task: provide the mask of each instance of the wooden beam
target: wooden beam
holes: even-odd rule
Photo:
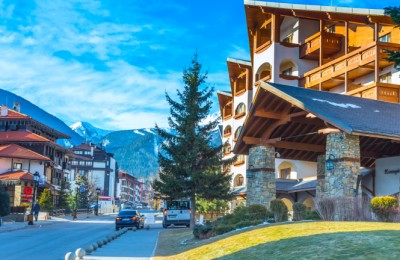
[[[261,26],[260,28],[265,28],[269,25],[268,24],[272,23],[272,18],[270,18],[264,22]]]
[[[277,148],[296,150],[313,152],[324,153],[326,149],[324,145],[322,145],[303,143],[286,141],[282,141],[278,138],[270,139],[257,138],[245,136],[243,139],[244,142],[249,145],[260,145],[271,146]]]
[[[340,131],[339,129],[333,128],[326,128],[322,129],[319,129],[318,132],[320,134],[326,134],[335,133],[339,133]]]
[[[261,109],[255,111],[255,116],[258,117],[273,119],[280,119],[285,115],[283,115],[279,113],[267,112]]]
[[[341,13],[327,12],[328,18],[333,21],[347,21],[355,23],[364,24],[369,24],[369,20],[367,16],[363,15],[354,15]]]
[[[380,16],[382,15],[378,16],[377,16],[372,15],[368,16],[368,18],[371,23],[377,23],[390,25],[394,25],[394,24],[390,16]]]

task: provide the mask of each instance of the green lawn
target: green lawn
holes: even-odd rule
[[[156,250],[155,259],[212,259],[216,258],[225,259],[339,259],[400,259],[400,224],[394,223],[368,222],[304,222],[302,223],[270,225],[239,232],[233,232],[202,241],[193,240],[191,231],[187,230],[171,229],[161,232],[158,245]]]

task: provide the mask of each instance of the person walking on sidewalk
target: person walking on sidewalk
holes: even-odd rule
[[[36,203],[33,210],[34,212],[35,221],[38,221],[38,217],[40,209],[40,205],[37,201]]]

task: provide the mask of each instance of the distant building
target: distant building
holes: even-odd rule
[[[74,173],[74,177],[75,181],[79,176],[85,176],[87,180],[100,189],[100,195],[105,196],[109,196],[114,203],[116,196],[116,185],[118,176],[117,173],[117,168],[118,168],[116,160],[113,158],[113,154],[107,152],[101,148],[93,144],[88,144],[84,143],[80,145],[70,149],[74,152],[74,159],[72,162],[72,169]]]
[[[119,181],[117,191],[120,206],[122,204],[126,204],[136,206],[136,204],[141,203],[143,202],[146,195],[145,187],[144,186],[144,182],[139,181],[137,178],[124,171],[120,170],[118,174],[118,177]]]

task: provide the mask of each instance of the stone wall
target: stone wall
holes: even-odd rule
[[[247,198],[246,205],[248,206],[254,204],[261,204],[269,208],[271,200],[275,198],[276,194],[275,167],[275,151],[274,147],[257,146],[250,148],[249,153],[249,166],[247,172]]]
[[[326,159],[329,159],[330,155],[333,155],[334,166],[334,170],[325,170],[325,175],[320,175],[319,178],[317,190],[317,196],[322,197],[356,196],[360,194],[355,194],[357,179],[360,169],[360,152],[359,137],[354,135],[350,135],[343,132],[338,133],[332,133],[327,135],[326,150]]]
[[[316,197],[322,197],[325,191],[325,174],[326,166],[325,161],[326,163],[326,158],[325,154],[323,155],[319,155],[317,158],[317,180],[316,193]]]

